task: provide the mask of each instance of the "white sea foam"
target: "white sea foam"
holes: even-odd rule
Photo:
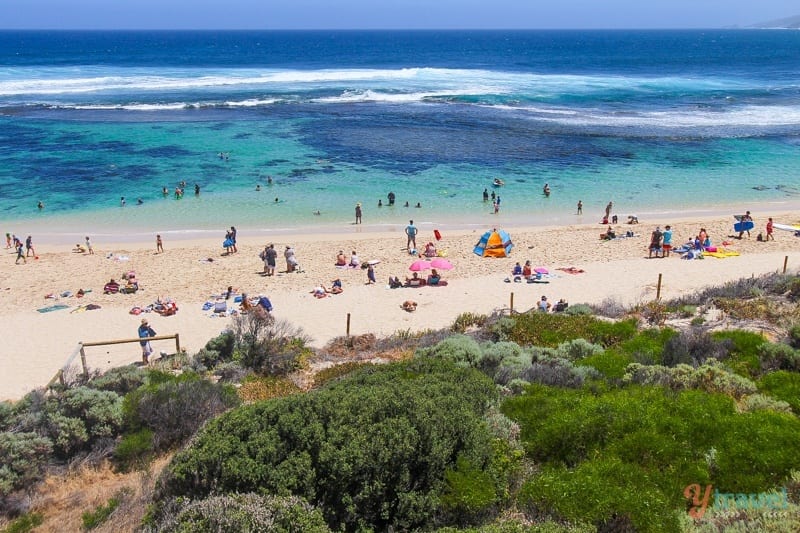
[[[681,109],[665,111],[613,113],[597,110],[578,111],[573,109],[567,110],[555,109],[547,110],[537,107],[507,107],[510,109],[526,111],[540,120],[575,126],[644,127],[671,128],[693,128],[726,127],[758,128],[800,125],[800,106],[763,106],[749,105],[716,111],[699,109]]]
[[[638,93],[673,91],[694,92],[769,89],[756,80],[701,79],[672,77],[655,78],[587,75],[558,75],[494,71],[479,69],[449,69],[435,68],[280,70],[252,69],[116,69],[101,67],[31,69],[30,68],[0,69],[0,96],[34,96],[125,92],[194,91],[243,88],[248,87],[279,91],[309,90],[322,87],[346,87],[350,84],[362,89],[396,90],[400,92],[421,91],[462,90],[466,87],[493,87],[504,93],[511,92],[545,98],[566,94],[584,94],[613,91],[632,91]]]

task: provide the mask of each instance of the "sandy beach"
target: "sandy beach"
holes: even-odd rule
[[[515,310],[529,310],[545,294],[552,303],[562,298],[571,303],[597,303],[610,298],[627,305],[654,299],[658,274],[662,274],[662,298],[668,298],[729,280],[782,270],[787,255],[789,273],[800,268],[800,239],[785,231],[776,231],[776,241],[758,242],[755,235],[764,231],[767,214],[756,213],[756,226],[750,238],[732,239],[732,217],[693,217],[689,219],[647,220],[637,225],[619,224],[618,235],[633,230],[638,236],[602,242],[599,237],[606,227],[595,224],[510,229],[515,246],[509,258],[480,258],[471,251],[484,230],[448,229],[436,245],[455,268],[442,274],[448,286],[388,289],[388,276],[407,277],[414,258],[407,254],[403,223],[390,231],[366,231],[360,226],[345,225],[339,233],[281,235],[270,241],[239,231],[238,253],[224,256],[220,239],[164,241],[165,253],[155,254],[155,234],[150,242],[94,242],[94,255],[72,252],[74,243],[42,244],[25,264],[15,265],[12,250],[6,250],[0,269],[0,298],[4,337],[4,371],[0,377],[0,399],[15,399],[48,382],[81,342],[134,338],[142,316],[146,316],[158,335],[180,333],[181,345],[191,354],[227,327],[231,319],[202,310],[203,304],[230,285],[251,295],[265,294],[273,301],[274,315],[304,329],[316,348],[345,333],[348,313],[351,321],[351,334],[372,333],[386,336],[396,331],[447,327],[462,312],[488,313],[508,309],[512,292]],[[676,256],[648,260],[647,248],[653,228],[672,224],[674,246],[682,244],[704,227],[715,244],[741,253],[738,257],[682,261]],[[140,361],[140,349],[136,343],[86,348],[89,367],[102,369]],[[547,284],[505,283],[515,263],[529,261],[548,270]],[[338,251],[356,251],[361,261],[380,261],[375,267],[378,284],[366,285],[366,270],[335,268],[334,261]],[[135,271],[141,288],[136,294],[103,295],[103,284],[131,270]],[[145,307],[160,298],[172,298],[180,308],[176,316],[132,315],[132,307]],[[277,275],[262,277],[263,264],[257,254],[271,241],[279,252]],[[319,300],[309,292],[320,283],[328,287],[335,278],[341,278],[345,292]],[[282,252],[288,244],[295,248],[302,272],[287,274]],[[772,213],[776,221],[791,224],[800,221],[800,213]],[[422,227],[417,238],[418,247],[435,240],[432,229]],[[76,293],[80,289],[92,289],[83,298],[69,297],[45,298],[48,294]],[[155,351],[174,351],[174,341],[155,341]],[[405,299],[418,302],[417,312],[407,313],[399,307]],[[42,314],[36,310],[60,303],[69,307]],[[572,267],[585,271],[576,275],[558,269]],[[95,310],[78,309],[88,303],[101,306]]]

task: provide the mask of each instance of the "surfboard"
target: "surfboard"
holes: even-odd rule
[[[734,231],[739,232],[745,231],[749,231],[754,229],[754,222],[750,221],[741,222],[741,221],[734,224]]]
[[[796,232],[800,231],[800,226],[793,226],[785,224],[775,223],[774,222],[773,227],[776,229],[787,231]]]

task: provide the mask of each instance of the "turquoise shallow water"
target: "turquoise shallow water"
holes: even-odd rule
[[[555,224],[598,221],[608,200],[614,200],[616,213],[655,217],[718,211],[754,205],[784,211],[800,204],[800,34],[787,32],[422,32],[40,33],[0,32],[0,51],[12,60],[0,67],[0,227],[61,241],[86,233],[127,238],[151,236],[154,231],[187,236],[214,234],[231,225],[261,233],[310,230],[343,231],[353,221],[355,202],[363,203],[365,229],[400,228],[410,218],[436,227]],[[480,197],[484,187],[502,196],[499,216]],[[180,180],[188,182],[184,198],[176,201],[171,193]],[[395,207],[376,207],[390,190],[398,196]],[[573,216],[578,199],[584,201],[584,218]],[[501,177],[507,185],[494,191],[493,177]],[[545,182],[552,188],[550,198],[541,193]]]

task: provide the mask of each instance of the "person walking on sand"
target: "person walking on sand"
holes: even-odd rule
[[[611,201],[610,200],[605,209],[605,219],[607,220],[609,219],[611,215],[610,214],[613,207],[613,202]]]
[[[583,207],[582,200],[579,200],[577,204],[577,215],[582,215],[582,209]]]
[[[156,239],[157,253],[163,253],[163,243],[162,238],[160,234],[157,234]]]
[[[156,336],[156,332],[150,327],[146,318],[143,318],[138,329],[138,337],[141,339],[140,344],[142,348],[142,358],[143,364],[147,365],[149,362],[149,356],[154,352],[148,339]]]
[[[276,267],[277,252],[274,247],[274,244],[270,243],[266,251],[266,258],[267,268],[266,275],[270,276],[274,275]]]
[[[6,249],[8,249],[12,248],[12,238],[10,233],[7,233],[5,234],[6,238]]]
[[[414,225],[413,220],[410,220],[408,225],[405,230],[407,237],[407,251],[416,250],[417,245],[416,244],[416,236],[418,232],[417,228]]]
[[[368,281],[367,282],[368,285],[376,283],[376,279],[375,274],[374,267],[371,263],[368,267],[367,272]]]
[[[25,242],[26,252],[26,257],[30,255],[36,256],[34,247],[32,243],[32,236],[28,235]]]
[[[742,239],[744,232],[746,231],[748,235],[748,239],[750,237],[750,233],[749,229],[744,229],[747,222],[753,222],[749,209],[745,215],[741,216],[739,221],[741,225],[740,227],[741,229],[737,237],[738,239]]]
[[[22,242],[18,240],[16,245],[17,255],[15,262],[15,264],[18,264],[20,259],[22,259],[24,263],[28,263],[27,262],[24,252],[24,246]]]
[[[91,255],[95,254],[94,253],[93,249],[89,236],[85,236],[85,241],[87,252]]]
[[[774,242],[774,226],[772,217],[769,217],[766,226],[766,241],[773,240]]]
[[[231,225],[231,232],[230,230],[232,245],[232,252],[234,253],[238,252],[237,243],[237,231],[235,227]]]
[[[355,224],[361,224],[362,220],[362,210],[361,203],[357,203],[355,207]]]

